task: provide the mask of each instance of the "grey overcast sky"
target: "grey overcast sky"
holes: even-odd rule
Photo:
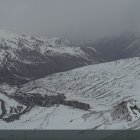
[[[139,21],[140,9],[140,4],[139,0],[0,0],[0,28],[10,30],[14,32],[25,34],[42,35],[66,37],[80,38],[91,39],[117,33],[122,32],[126,30],[137,30]]]

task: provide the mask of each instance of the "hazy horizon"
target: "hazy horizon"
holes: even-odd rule
[[[23,34],[30,34],[38,36],[38,35],[45,36],[56,36],[75,39],[85,39],[89,40],[120,33],[122,32],[131,31],[137,32],[140,31],[139,26],[140,21],[139,18],[140,9],[139,11],[140,2],[136,0],[95,0],[38,0],[0,0],[0,28]]]

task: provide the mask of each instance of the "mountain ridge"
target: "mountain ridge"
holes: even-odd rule
[[[0,72],[0,77],[1,75],[0,81],[2,82],[6,82],[10,84],[22,84],[28,81],[28,80],[40,78],[46,76],[50,74],[68,70],[87,65],[92,64],[103,62],[103,61],[99,55],[95,50],[89,50],[93,52],[92,54],[88,54],[88,53],[84,51],[79,47],[70,46],[68,41],[57,38],[47,39],[30,36],[13,34],[8,32],[2,31],[0,33],[0,57],[1,55],[0,64],[1,65]]]

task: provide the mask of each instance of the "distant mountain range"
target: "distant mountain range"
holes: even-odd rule
[[[110,37],[105,37],[105,38],[94,41],[89,41],[81,43],[80,44],[79,46],[84,47],[93,47],[99,52],[101,56],[106,62],[113,61],[126,58],[135,57],[140,56],[140,40],[140,35],[138,34],[127,32],[119,35],[115,35]]]
[[[10,84],[21,84],[33,79],[35,79],[43,77],[53,73],[65,71],[80,67],[91,64],[95,64],[98,63],[103,62],[102,58],[99,55],[94,48],[88,48],[85,50],[80,49],[80,47],[70,46],[68,41],[60,39],[61,38],[53,38],[49,39],[39,38],[31,36],[19,35],[11,33],[6,31],[0,30],[0,82],[6,82]]]

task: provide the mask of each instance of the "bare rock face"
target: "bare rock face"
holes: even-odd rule
[[[115,105],[111,111],[111,114],[113,121],[118,121],[116,122],[120,121],[118,122],[125,121],[132,121],[137,120],[140,116],[140,110],[137,106],[136,104],[136,100],[132,99],[127,101],[122,101],[121,103],[116,106]]]

